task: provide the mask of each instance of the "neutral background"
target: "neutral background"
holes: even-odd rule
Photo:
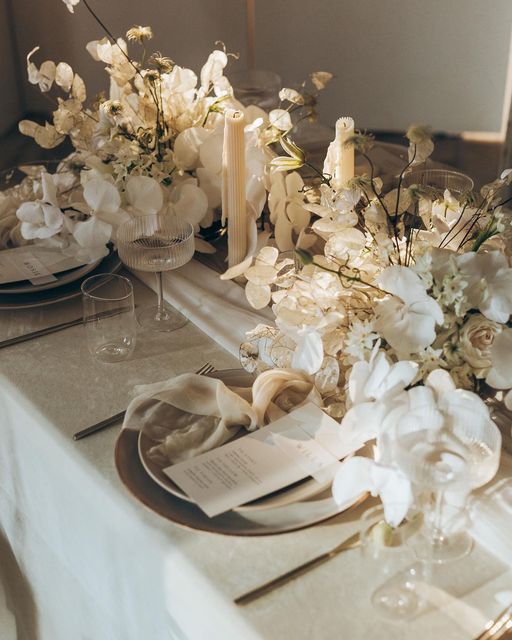
[[[287,86],[300,82],[307,73],[319,69],[332,71],[337,76],[322,97],[320,111],[321,121],[330,126],[340,114],[352,114],[359,128],[402,131],[412,121],[429,123],[438,131],[475,131],[500,132],[509,104],[507,81],[510,71],[512,0],[256,0],[256,66],[278,71]],[[39,65],[44,59],[66,60],[85,78],[91,94],[105,87],[105,78],[100,63],[93,62],[84,49],[86,42],[104,35],[81,3],[72,16],[60,0],[0,0],[0,135],[24,114],[49,108],[36,89],[26,83],[25,54],[36,45],[42,46],[35,60]],[[134,24],[152,25],[155,35],[150,45],[182,65],[198,70],[216,40],[223,40],[231,51],[241,52],[240,67],[247,62],[246,0],[89,0],[100,16],[117,36]]]

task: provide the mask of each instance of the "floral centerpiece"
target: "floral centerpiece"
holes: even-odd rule
[[[247,298],[255,309],[271,304],[276,324],[256,326],[240,349],[245,367],[258,372],[273,366],[298,370],[311,376],[323,397],[325,410],[340,420],[343,429],[355,430],[362,442],[381,437],[403,412],[414,411],[415,387],[424,389],[422,399],[437,416],[455,416],[457,400],[480,407],[482,415],[489,415],[483,401],[476,395],[488,390],[504,394],[505,405],[512,409],[512,282],[510,227],[504,207],[509,200],[512,170],[504,171],[499,179],[483,188],[481,194],[456,194],[417,184],[404,188],[404,176],[433,152],[430,129],[415,125],[408,130],[409,158],[392,190],[384,192],[368,152],[373,143],[372,136],[357,134],[348,140],[366,160],[372,173],[358,176],[341,186],[333,184],[327,157],[315,199],[295,170],[305,163],[305,154],[285,136],[281,145],[288,155],[271,160],[276,173],[268,199],[275,216],[286,219],[287,234],[280,233],[277,220],[274,246],[265,246],[245,270]],[[389,500],[398,494],[410,494],[410,485],[388,459],[378,463],[355,458],[345,465],[333,487],[343,502],[351,473],[357,471],[364,475],[363,486]],[[295,220],[308,221],[312,223],[289,242]],[[295,245],[295,260],[281,251]]]
[[[104,93],[88,102],[85,82],[67,63],[47,60],[38,67],[34,61],[38,46],[27,55],[28,78],[55,104],[51,122],[41,125],[24,119],[19,125],[20,132],[33,138],[42,148],[51,149],[68,139],[75,150],[60,163],[52,175],[42,167],[31,169],[25,181],[0,193],[0,248],[8,248],[31,242],[57,248],[83,261],[92,262],[107,254],[107,243],[114,238],[116,227],[130,216],[157,213],[177,215],[190,221],[198,231],[211,225],[221,204],[221,176],[224,111],[229,108],[243,109],[248,124],[245,129],[247,209],[252,220],[258,219],[266,201],[265,165],[274,155],[269,146],[292,127],[290,112],[299,108],[310,114],[311,97],[290,89],[282,89],[281,96],[288,106],[267,113],[256,106],[244,107],[234,99],[233,89],[223,73],[231,56],[222,45],[210,54],[198,77],[192,70],[184,68],[158,52],[147,55],[147,46],[152,37],[151,27],[135,26],[127,31],[126,40],[114,37],[84,0],[83,4],[105,31],[105,38],[87,43],[87,52],[105,68],[109,81],[108,97]],[[317,73],[311,77],[318,91],[324,86],[331,74]],[[196,249],[212,253],[213,247],[197,236]],[[140,49],[138,60],[129,53],[127,41]],[[65,0],[72,13],[79,0]]]

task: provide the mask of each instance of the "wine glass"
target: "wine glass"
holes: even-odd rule
[[[245,106],[255,105],[267,111],[277,107],[279,103],[278,93],[282,85],[280,76],[276,73],[272,71],[248,69],[238,69],[228,73],[228,78],[233,88],[235,98]]]
[[[419,558],[439,563],[464,557],[472,549],[472,539],[467,530],[467,515],[465,509],[465,502],[470,491],[488,482],[495,474],[498,467],[501,448],[501,434],[490,418],[485,406],[471,401],[471,397],[463,392],[451,400],[446,408],[443,425],[439,427],[438,413],[426,406],[423,413],[408,414],[399,420],[395,428],[393,447],[396,463],[416,487],[419,503],[425,514],[423,534],[417,541],[415,549]]]
[[[367,585],[373,607],[383,617],[394,620],[406,620],[418,614],[423,606],[417,588],[418,583],[425,580],[425,569],[422,563],[415,561],[413,549],[407,544],[417,534],[417,530],[421,525],[421,514],[412,512],[396,527],[391,527],[386,521],[383,505],[368,508],[363,514],[360,521],[360,533],[362,556],[365,565],[365,572],[368,577]]]
[[[462,173],[456,171],[440,169],[425,169],[412,171],[404,176],[402,186],[405,188],[415,185],[426,187],[430,187],[438,191],[444,192],[447,188],[453,196],[460,198],[464,193],[471,192],[474,187],[474,181],[468,176]]]
[[[159,214],[152,214],[131,219],[120,226],[117,233],[117,245],[120,258],[128,267],[142,271],[155,272],[157,277],[157,290],[158,300],[157,305],[144,309],[138,316],[139,322],[143,327],[159,331],[172,331],[179,328],[188,321],[183,315],[176,311],[170,311],[165,307],[163,295],[162,272],[176,269],[190,261],[194,253],[194,228],[189,222],[184,222],[172,216]]]

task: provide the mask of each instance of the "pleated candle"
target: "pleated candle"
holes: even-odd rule
[[[354,146],[344,146],[344,144],[350,137],[354,135],[354,120],[350,117],[342,117],[337,120],[336,125],[335,150],[334,183],[338,188],[346,186],[347,182],[353,178],[355,174],[354,161]]]
[[[244,131],[245,123],[245,116],[241,111],[233,110],[226,110],[225,117],[224,140],[222,163],[222,216],[224,224],[227,218],[228,232],[228,261],[229,267],[239,264],[247,255],[247,237],[248,225],[246,205],[246,179]]]

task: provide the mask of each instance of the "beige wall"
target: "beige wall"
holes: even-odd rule
[[[321,113],[324,121],[331,125],[339,114],[353,114],[359,127],[400,130],[412,122],[430,123],[436,130],[457,131],[499,131],[501,127],[512,24],[512,0],[257,0],[257,65],[264,67],[274,67],[288,83],[300,81],[305,72],[321,69],[333,71],[337,77],[322,100]]]
[[[13,126],[22,114],[21,96],[19,94],[19,86],[17,80],[17,57],[12,36],[8,0],[0,0],[0,136]]]
[[[340,114],[353,114],[360,128],[402,130],[412,121],[430,123],[437,130],[456,131],[469,130],[498,131],[501,126],[512,23],[512,0],[256,0],[257,18],[257,67],[277,70],[288,85],[298,82],[309,72],[318,69],[332,70],[337,76],[322,98],[320,112],[323,123],[332,124]],[[155,31],[153,46],[179,63],[198,70],[217,39],[224,40],[231,51],[239,51],[246,58],[245,0],[90,0],[114,33],[121,34],[133,24],[150,24]],[[84,49],[85,42],[103,35],[81,3],[72,16],[59,0],[14,0],[13,5],[19,50],[23,69],[25,53],[37,44],[41,45],[38,63],[48,58],[70,62],[94,92],[105,86],[101,65],[90,60]],[[27,110],[46,107],[37,90],[26,85],[24,103]],[[2,98],[1,113],[8,113]]]

